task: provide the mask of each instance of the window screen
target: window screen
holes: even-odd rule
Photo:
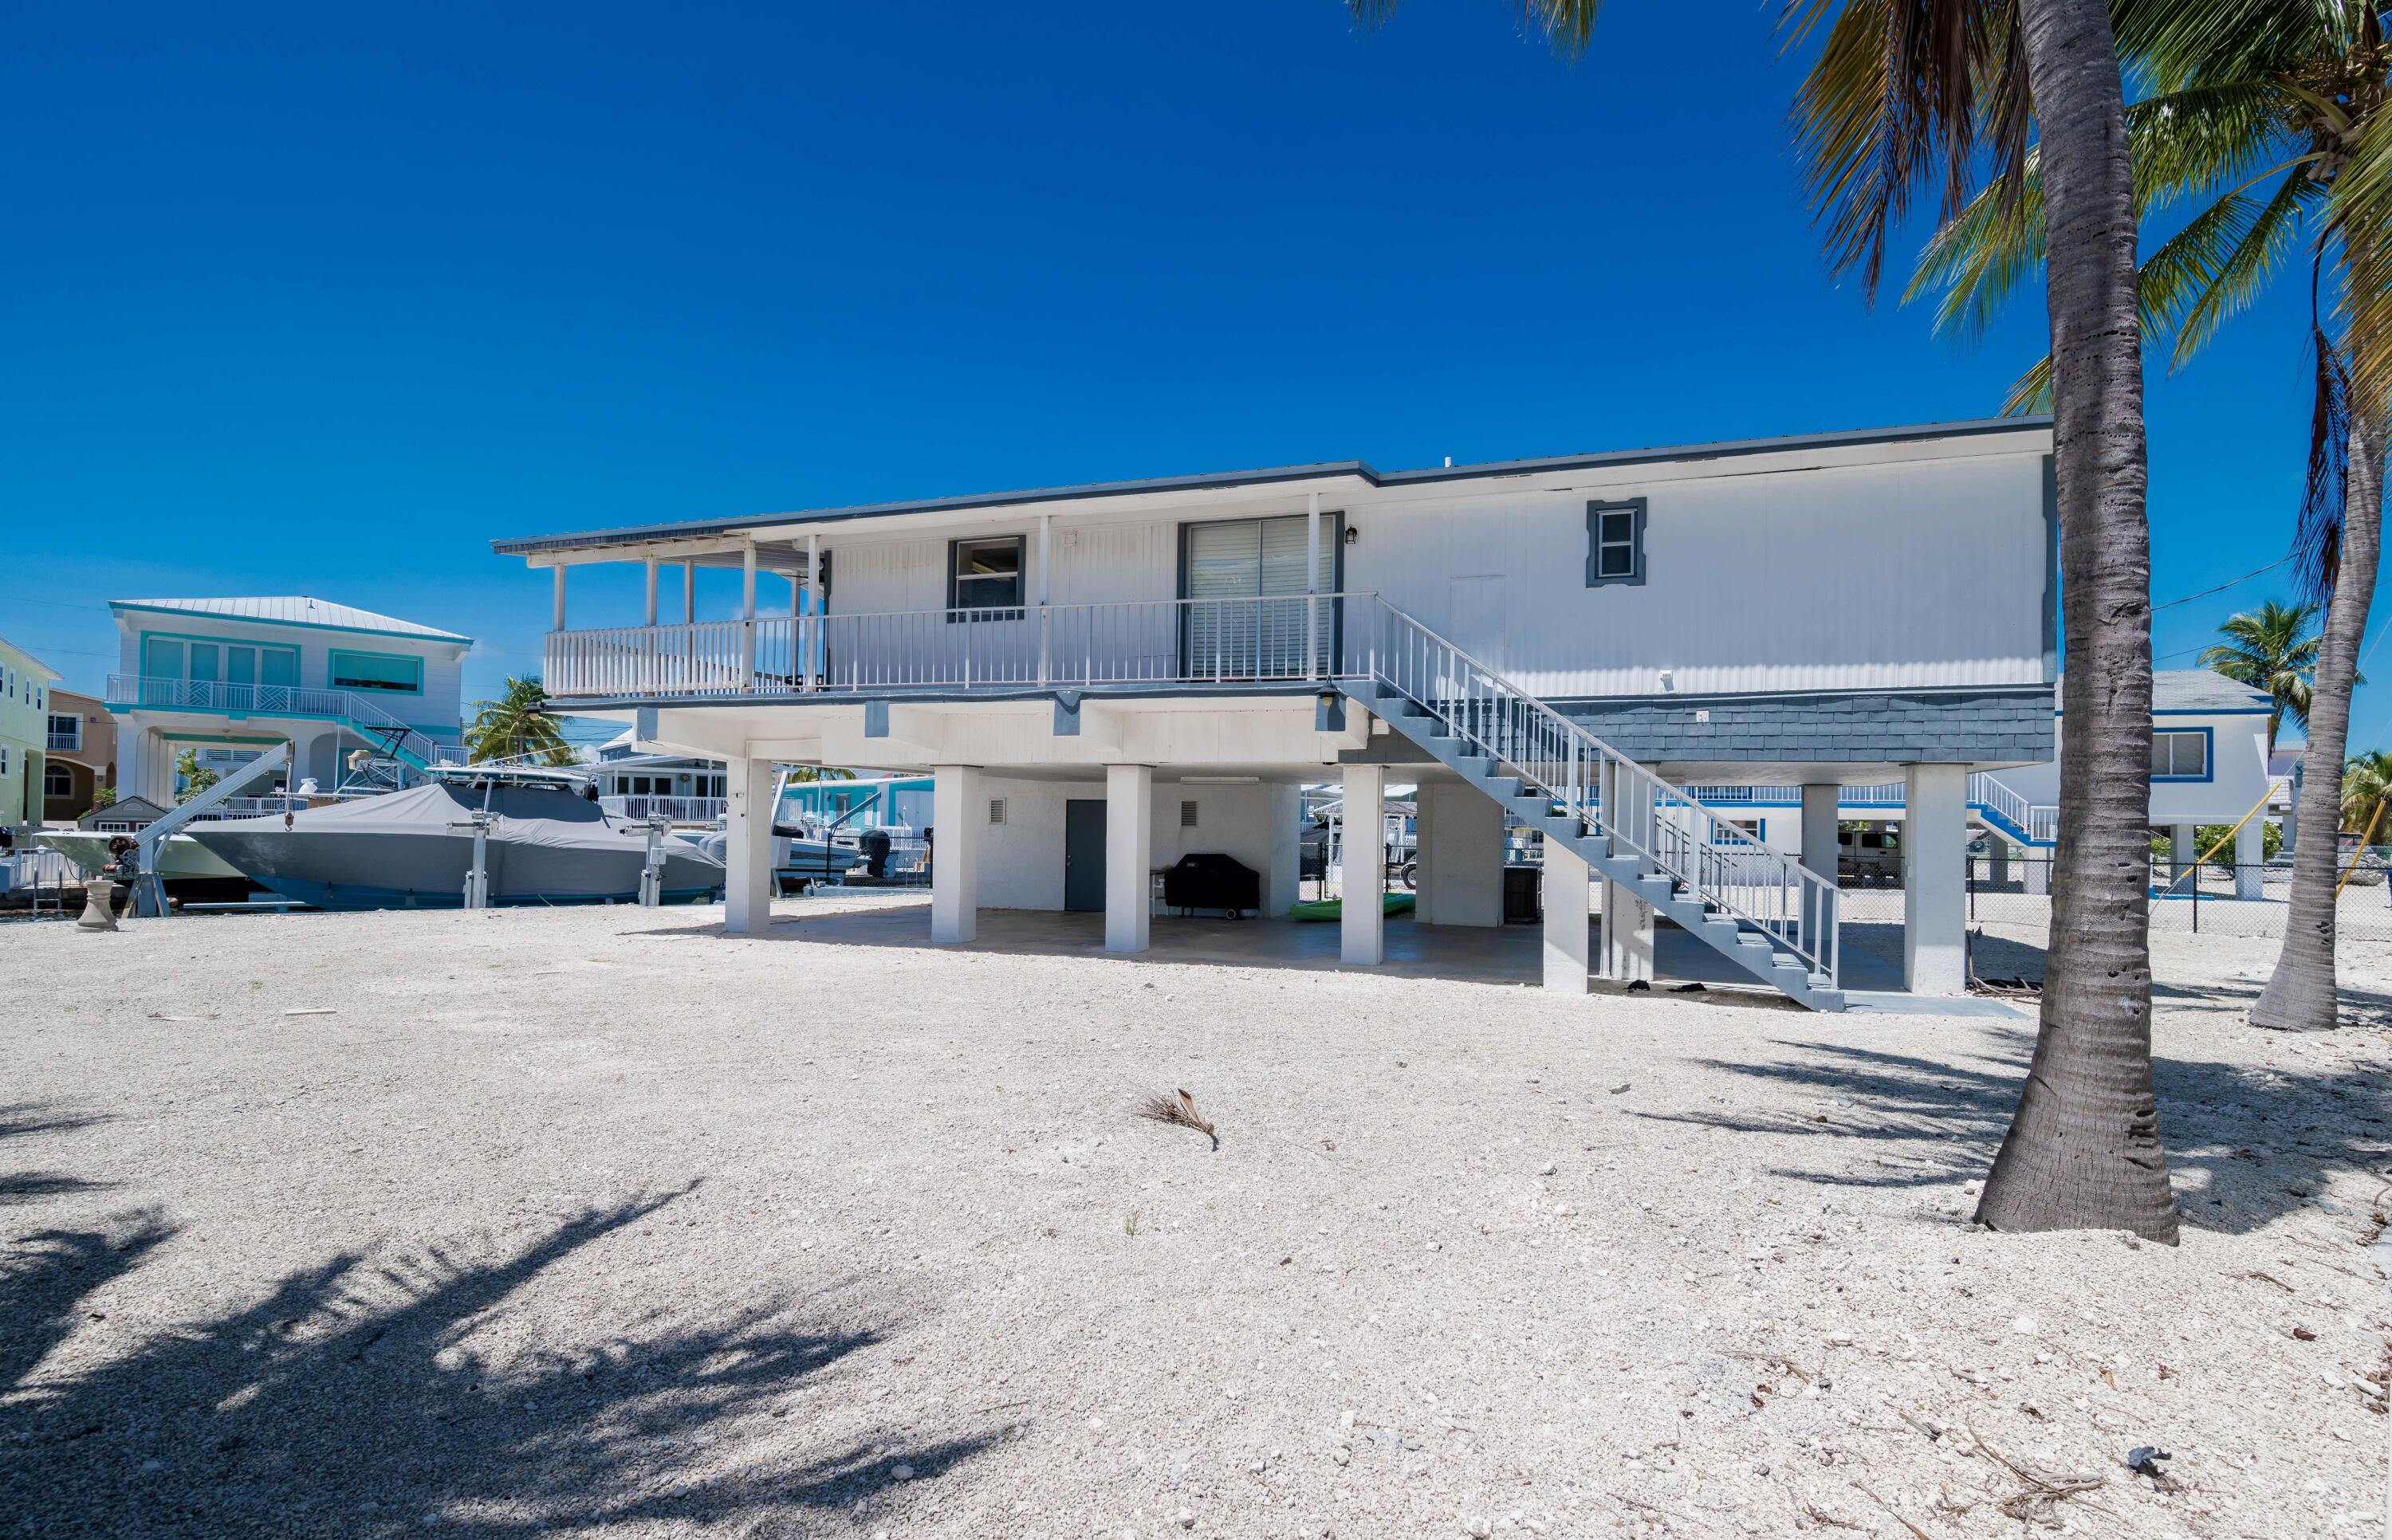
[[[2152,774],[2154,779],[2198,779],[2207,777],[2208,733],[2202,731],[2171,731],[2153,732],[2152,739]]]
[[[949,603],[950,610],[1011,612],[972,617],[993,619],[1020,618],[1023,597],[1023,537],[1012,537],[951,541]]]

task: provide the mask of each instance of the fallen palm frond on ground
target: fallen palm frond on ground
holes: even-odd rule
[[[1173,1096],[1159,1093],[1149,1095],[1137,1109],[1138,1116],[1162,1123],[1190,1128],[1207,1136],[1216,1150],[1219,1142],[1214,1125],[1200,1116],[1189,1093],[1182,1089]]]
[[[2024,1484],[2022,1490],[1999,1504],[2001,1511],[2014,1520],[2048,1524],[2055,1519],[2051,1509],[2060,1502],[2103,1486],[2106,1479],[2097,1474],[2074,1474],[2048,1470],[2013,1462],[1971,1432],[1974,1448],[1966,1452],[1981,1455],[2010,1472]],[[2082,1505],[2109,1516],[2111,1511],[2087,1500]]]

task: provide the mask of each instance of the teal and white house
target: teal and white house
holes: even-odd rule
[[[643,742],[726,764],[729,930],[752,934],[767,924],[774,763],[876,767],[933,782],[932,941],[971,941],[982,909],[1100,912],[1106,949],[1134,954],[1150,944],[1153,874],[1189,853],[1227,857],[1254,873],[1264,916],[1285,914],[1297,894],[1303,788],[1336,781],[1349,827],[1379,828],[1390,781],[1420,788],[1420,925],[1500,926],[1508,822],[1544,835],[1542,979],[1582,993],[1592,975],[1649,977],[1660,917],[1759,983],[1821,1009],[1843,1004],[1836,829],[1840,789],[1903,782],[1908,830],[1900,982],[1913,993],[1955,994],[1965,987],[1963,863],[1970,777],[2048,760],[2058,656],[2056,528],[2048,421],[2021,418],[1390,471],[1353,460],[594,529],[496,542],[552,579],[543,682],[565,709],[624,720]],[[1721,783],[1788,787],[1802,813],[1798,850],[1774,849],[1688,791]],[[1377,862],[1347,863],[1339,956],[1361,965],[1384,957]],[[575,569],[609,563],[641,570],[639,610],[600,616],[573,596]],[[698,616],[697,568],[738,574],[737,613]],[[1588,921],[1601,884],[1601,943]]]
[[[116,600],[110,606],[120,633],[120,668],[110,676],[105,705],[119,725],[120,791],[170,806],[177,791],[176,762],[188,749],[202,765],[220,771],[286,740],[294,745],[294,779],[330,792],[367,767],[391,785],[433,764],[462,757],[461,666],[473,639],[429,626],[306,596]]]

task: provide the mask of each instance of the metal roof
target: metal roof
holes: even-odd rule
[[[1355,477],[1372,486],[1405,485],[1774,453],[2050,431],[2051,418],[2029,416],[1666,446],[1381,472],[1363,460],[1350,459],[1245,471],[1066,485],[1004,492],[628,526],[491,542],[500,555],[529,555],[572,549],[672,539],[707,538],[746,528],[800,523],[817,523],[1168,492],[1220,490]]]
[[[110,609],[176,614],[372,633],[471,645],[472,638],[358,608],[305,596],[110,600]]]

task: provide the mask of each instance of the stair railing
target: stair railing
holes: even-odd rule
[[[2050,843],[2056,838],[2058,808],[2029,804],[2023,796],[1988,772],[1973,772],[1968,779],[1967,798],[2003,819],[2023,836],[2037,843]]]
[[[1614,854],[1630,854],[1682,886],[1699,902],[1756,930],[1834,987],[1840,983],[1840,952],[1835,884],[1714,813],[1687,790],[1666,782],[1395,606],[1372,595],[1378,622],[1370,628],[1369,669],[1373,679],[1411,700],[1502,773],[1515,774],[1569,818],[1608,839]]]

